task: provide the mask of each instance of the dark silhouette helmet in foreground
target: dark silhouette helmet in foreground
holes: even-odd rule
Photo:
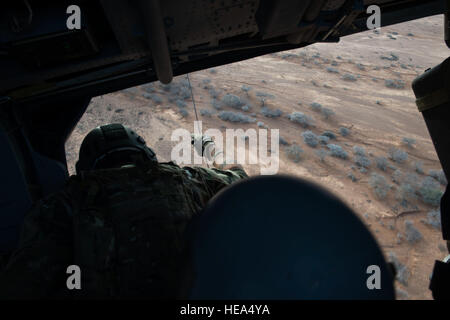
[[[90,131],[83,141],[80,148],[79,159],[76,165],[77,175],[82,171],[98,169],[117,168],[129,164],[133,164],[140,160],[146,160],[157,161],[155,153],[152,149],[147,146],[144,139],[129,128],[120,124],[110,124],[98,127]]]

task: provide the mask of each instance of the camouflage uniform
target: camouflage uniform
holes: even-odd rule
[[[150,162],[144,165],[86,172],[70,178],[64,190],[42,201],[32,209],[25,221],[19,246],[0,278],[0,298],[47,297],[124,297],[175,298],[182,270],[183,232],[190,219],[222,188],[247,176],[242,169],[225,170],[186,167],[181,168],[173,163],[160,163]],[[66,284],[69,274],[65,272],[69,265],[78,265],[81,269],[81,290],[68,290]]]

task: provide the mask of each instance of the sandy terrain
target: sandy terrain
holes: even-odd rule
[[[244,128],[258,128],[257,122],[263,122],[267,128],[280,130],[280,136],[290,144],[280,146],[280,172],[301,176],[319,183],[344,199],[370,228],[388,257],[393,253],[404,267],[401,281],[397,281],[398,297],[402,299],[430,299],[428,284],[434,260],[443,258],[446,254],[440,231],[423,221],[434,207],[424,203],[416,195],[410,198],[407,206],[401,205],[396,195],[401,186],[391,179],[396,169],[419,180],[424,179],[430,169],[441,169],[424,122],[416,106],[410,82],[419,74],[441,62],[449,54],[443,39],[443,16],[436,16],[380,29],[379,33],[370,31],[344,38],[337,44],[317,44],[302,49],[274,54],[190,74],[195,99],[204,128]],[[140,133],[156,151],[160,160],[168,162],[174,142],[169,141],[173,130],[182,127],[192,131],[195,118],[191,98],[183,100],[187,105],[171,100],[173,93],[165,91],[158,83],[154,83],[95,98],[67,144],[67,156],[72,174],[81,140],[94,126],[114,122],[119,122],[130,126]],[[336,134],[337,138],[329,142],[342,146],[349,154],[348,160],[328,156],[321,162],[315,151],[322,149],[327,150],[326,146],[312,148],[305,143],[300,133],[309,130],[318,135],[328,130]],[[219,102],[226,93],[237,95],[251,107],[248,111],[234,109],[223,105],[221,110],[216,110],[211,103],[212,96],[216,95]],[[386,157],[391,146],[407,152],[409,158],[403,163],[397,163],[389,159],[386,171],[380,170],[375,164],[375,157]],[[386,198],[377,197],[369,182],[372,172],[384,177],[390,185]],[[225,122],[217,116],[220,111],[240,112],[257,120],[249,124]],[[354,145],[363,147],[371,164],[362,172],[355,162]],[[294,111],[302,112],[313,119],[313,125],[306,129],[286,117]],[[264,103],[271,110],[279,109],[283,114],[279,117],[265,117],[261,112],[261,103],[258,91],[272,95]],[[414,226],[423,236],[414,244],[406,239],[405,220],[411,220]],[[311,103],[318,103],[336,114],[327,119],[310,107]],[[286,150],[295,144],[303,149],[300,161],[294,162]],[[384,80],[402,80],[405,88],[389,88]],[[416,162],[423,162],[424,174],[415,172]],[[259,174],[258,166],[243,166],[252,174]],[[350,134],[344,137],[338,131],[342,127],[350,128]],[[415,139],[412,148],[402,142],[403,138]],[[200,115],[200,109],[209,110],[210,116]],[[243,85],[252,87],[247,94],[242,89]],[[342,79],[347,74],[352,76],[354,81]],[[178,77],[174,82],[180,84],[185,77]],[[349,178],[349,172],[354,176],[355,181]]]

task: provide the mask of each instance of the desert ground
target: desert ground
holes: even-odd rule
[[[279,154],[279,172],[299,176],[318,183],[343,199],[367,225],[378,241],[388,259],[394,262],[398,271],[396,285],[398,299],[431,299],[428,286],[434,260],[444,258],[447,251],[440,232],[438,199],[446,184],[438,159],[423,119],[416,106],[411,84],[415,77],[444,60],[449,55],[443,39],[443,16],[435,16],[345,37],[338,43],[322,43],[295,50],[278,53],[189,74],[199,118],[204,128],[216,128],[224,131],[229,128],[279,129],[280,137]],[[160,161],[170,161],[172,148],[176,142],[171,141],[172,132],[178,128],[186,128],[192,132],[196,118],[186,76],[179,76],[167,87],[156,82],[94,98],[66,145],[69,170],[73,173],[79,147],[84,136],[96,126],[111,123],[122,123],[135,129],[157,153]],[[243,165],[250,175],[261,174],[258,165]]]

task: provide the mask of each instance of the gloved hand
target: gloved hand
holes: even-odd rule
[[[204,157],[208,160],[213,160],[214,158],[214,152],[215,146],[214,142],[211,137],[203,135],[196,135],[192,134],[191,137],[191,142],[194,147],[194,148],[198,155],[202,157]]]

